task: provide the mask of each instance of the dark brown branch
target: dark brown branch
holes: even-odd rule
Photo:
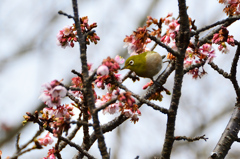
[[[95,104],[93,92],[91,82],[90,84],[87,80],[89,77],[87,61],[86,50],[87,49],[86,44],[86,36],[83,35],[81,30],[79,17],[77,0],[72,0],[72,4],[73,8],[75,25],[77,30],[78,41],[80,46],[80,51],[81,55],[80,55],[82,66],[82,70],[84,89],[83,95],[85,100],[84,102],[84,106],[86,106],[83,111],[83,120],[87,122],[88,122],[88,109],[89,107],[92,115],[93,123],[93,127],[95,132],[98,139],[98,147],[100,151],[102,158],[107,159],[109,158],[109,153],[108,155],[107,149],[102,131],[98,117],[98,112],[93,110],[95,110]],[[84,143],[88,148],[89,141],[88,126],[83,126],[84,130]]]
[[[69,93],[67,93],[67,96],[77,104],[80,106],[82,106],[83,103],[78,99],[76,97]]]
[[[202,66],[206,63],[206,61],[202,61],[202,62],[192,65],[186,69],[184,69],[184,74],[188,73],[189,71],[196,68],[200,68]]]
[[[20,150],[19,142],[20,138],[20,132],[17,136],[16,145],[17,152],[21,151]]]
[[[180,140],[185,140],[189,142],[197,141],[201,139],[205,140],[206,142],[208,138],[205,137],[205,135],[201,135],[203,136],[193,137],[194,138],[183,136],[178,136],[174,137],[174,140],[178,141],[177,140],[179,141]]]
[[[77,124],[79,126],[84,125],[89,126],[93,126],[93,124],[84,122],[85,121],[70,121],[69,123],[73,124]]]
[[[75,70],[70,71],[74,74],[75,74],[83,80],[83,75]]]
[[[240,16],[232,16],[235,17],[231,19],[231,18],[227,20],[226,21],[223,25],[219,26],[215,29],[209,32],[209,33],[199,40],[199,44],[198,45],[200,46],[205,43],[209,42],[209,40],[211,40],[214,34],[219,32],[219,30],[223,27],[221,26],[227,27],[229,26],[237,20],[240,19]]]
[[[64,11],[59,10],[61,11],[58,11],[58,14],[66,16],[70,19],[70,18],[74,19],[74,17],[68,14],[63,12]]]
[[[101,106],[95,109],[94,111],[98,111],[97,112],[102,110],[103,109],[104,109],[110,105],[116,102],[118,98],[116,97],[112,99]]]
[[[161,155],[161,159],[169,159],[170,157],[174,141],[175,122],[176,120],[177,111],[181,94],[182,82],[184,73],[183,70],[183,66],[185,54],[185,52],[189,44],[190,37],[189,22],[187,11],[186,3],[185,0],[178,0],[179,12],[179,16],[180,18],[179,22],[180,26],[179,33],[176,40],[176,44],[180,53],[180,55],[176,57],[175,71],[174,84],[173,89],[173,93],[170,105],[167,121],[167,126],[166,131],[165,138]]]
[[[75,136],[78,131],[81,127],[82,125],[77,124],[75,128],[73,130],[67,137],[68,140],[72,140]],[[67,146],[67,143],[63,141],[59,144],[59,149],[60,151]],[[81,119],[81,113],[79,113],[78,121],[79,120]]]
[[[237,142],[240,142],[240,138],[238,138],[234,140]]]
[[[236,16],[229,17],[220,21],[214,23],[210,25],[209,25],[197,30],[198,31],[192,32],[191,33],[191,37],[195,35],[197,35],[202,32],[214,27],[218,25],[223,24],[229,21],[235,21],[239,19],[240,19],[240,15]]]
[[[233,59],[232,66],[231,65],[230,76],[231,74],[230,79],[231,80],[235,90],[237,97],[237,102],[240,102],[240,90],[236,76],[237,70],[237,64],[239,60],[240,52],[240,45],[238,45],[235,55]]]
[[[224,70],[219,68],[217,65],[212,62],[207,63],[216,71],[220,74],[222,75],[226,78],[230,78],[230,75],[226,72],[224,72]]]
[[[225,157],[230,149],[233,143],[238,137],[238,133],[240,129],[240,103],[237,103],[234,109],[231,117],[228,124],[227,125],[221,137],[216,145],[216,146],[213,151],[209,159],[221,159],[225,158]]]

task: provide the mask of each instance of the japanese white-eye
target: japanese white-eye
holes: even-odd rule
[[[129,57],[125,62],[125,66],[121,69],[130,69],[130,70],[135,72],[138,76],[148,78],[150,78],[152,81],[154,76],[161,70],[162,66],[162,57],[156,52],[152,51],[148,51],[138,55],[134,55]]]

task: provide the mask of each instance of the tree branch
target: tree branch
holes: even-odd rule
[[[213,151],[209,159],[221,159],[225,158],[225,157],[230,149],[233,143],[238,137],[238,133],[240,129],[240,108],[240,103],[237,103],[234,109],[231,117],[228,124],[227,125],[221,137],[216,145],[216,146]]]
[[[217,65],[212,62],[207,63],[216,71],[220,74],[224,76],[224,77],[229,79],[230,77],[230,75],[226,72],[224,72],[224,70],[219,68]]]
[[[84,89],[83,94],[85,100],[84,103],[85,107],[83,112],[85,113],[83,115],[84,121],[88,122],[88,108],[89,106],[92,115],[93,123],[93,127],[98,139],[98,147],[102,156],[102,158],[104,158],[108,159],[109,155],[107,151],[107,148],[105,143],[103,134],[101,129],[100,124],[98,117],[98,112],[94,111],[95,107],[94,97],[92,89],[92,85],[87,80],[89,77],[87,61],[86,50],[87,49],[86,44],[86,36],[83,35],[81,30],[78,12],[78,9],[77,0],[72,0],[72,4],[73,8],[75,25],[77,29],[77,34],[79,39],[80,51],[81,55],[80,56],[82,65],[83,85]],[[86,146],[87,147],[88,147],[89,141],[88,126],[83,126],[85,130],[84,131],[84,138],[85,138],[84,142]]]
[[[161,155],[161,159],[169,159],[170,157],[174,141],[175,122],[176,120],[177,111],[181,94],[182,82],[183,76],[184,74],[183,69],[183,65],[185,54],[186,49],[188,46],[190,38],[189,22],[185,0],[178,0],[179,12],[180,21],[179,19],[180,26],[179,33],[176,40],[177,40],[176,44],[180,52],[180,56],[176,57],[175,72],[174,82],[173,93],[169,110],[167,121],[167,126],[166,131],[165,138]]]
[[[208,138],[205,137],[205,135],[201,135],[203,136],[192,137],[194,138],[183,136],[178,136],[174,137],[174,140],[185,140],[189,142],[197,141],[201,139],[205,140],[205,142]]]
[[[232,62],[232,64],[230,72],[230,80],[231,80],[235,90],[237,97],[237,102],[240,102],[240,90],[236,76],[237,70],[237,64],[239,59],[240,53],[240,45],[238,45],[234,58]]]

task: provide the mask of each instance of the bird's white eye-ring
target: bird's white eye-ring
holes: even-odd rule
[[[133,60],[130,60],[129,63],[131,66],[135,63],[134,62]]]

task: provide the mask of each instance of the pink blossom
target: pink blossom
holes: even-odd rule
[[[222,52],[223,53],[228,53],[229,51],[228,47],[225,45],[219,45],[218,48],[218,50]]]
[[[118,82],[122,82],[122,75],[120,74],[114,74],[115,77]]]
[[[55,159],[57,158],[53,155],[55,154],[51,154],[48,159]]]
[[[190,67],[193,63],[193,60],[191,59],[186,59],[188,60],[184,60],[184,68],[186,69]]]
[[[169,25],[169,24],[171,21],[172,20],[168,17],[164,19],[164,23],[165,25]]]
[[[234,41],[233,36],[229,36],[227,40],[227,43],[232,46],[235,46],[235,42]]]
[[[202,54],[208,57],[207,61],[205,62],[212,62],[212,61],[215,56],[215,51],[212,47],[212,45],[207,43],[208,44],[205,44],[199,49],[201,54]]]
[[[73,31],[71,26],[65,26],[62,30],[64,35],[67,36],[73,32],[71,31]]]
[[[97,72],[97,74],[103,75],[101,76],[108,75],[109,74],[109,70],[107,66],[105,65],[100,65],[102,66],[98,67]]]
[[[44,108],[43,110],[43,114],[45,114],[49,116],[50,118],[54,116],[55,117],[57,118],[67,116],[69,115],[72,116],[74,115],[72,111],[73,109],[73,107],[68,105],[69,104],[64,104],[66,105],[58,106],[55,108],[52,107],[48,108]]]
[[[119,64],[123,64],[125,61],[125,59],[118,55],[115,57],[115,61]]]
[[[236,8],[236,14],[240,14],[240,3],[239,3]]]
[[[64,36],[63,31],[59,31],[57,35],[57,40],[60,41],[61,41],[63,36]]]
[[[65,97],[67,93],[67,89],[64,87],[60,85],[59,85],[55,87],[49,92],[52,94],[52,97],[61,97],[61,98]]]
[[[96,81],[97,85],[98,88],[102,88],[103,86],[103,82],[102,81],[98,81],[97,83]]]
[[[169,35],[166,35],[161,38],[161,42],[166,43],[164,44],[170,43],[171,39]]]
[[[55,80],[50,83],[46,83],[41,86],[45,89],[43,89],[41,95],[40,93],[39,99],[41,99],[44,103],[50,107],[56,106],[60,105],[61,99],[61,98],[66,96],[67,92],[66,88],[60,85],[59,84],[61,83],[56,80]]]
[[[179,30],[179,27],[180,25],[177,20],[172,20],[174,21],[170,22],[168,26],[169,26],[169,32],[171,33]]]
[[[234,4],[238,2],[238,0],[226,0],[228,1],[224,3],[230,4]]]
[[[108,106],[108,107],[103,110],[103,114],[109,113],[110,114],[115,114],[119,109],[119,104],[117,103],[115,103]]]
[[[49,133],[43,138],[38,139],[38,143],[39,141],[40,145],[47,146],[49,144],[50,146],[53,142],[53,140],[49,135]]]

